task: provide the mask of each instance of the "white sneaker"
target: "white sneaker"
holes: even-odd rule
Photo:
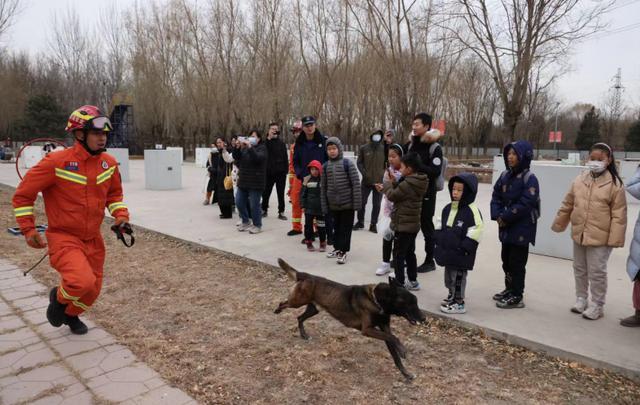
[[[338,250],[334,250],[332,251],[327,253],[326,256],[328,258],[337,258],[340,252]]]
[[[576,298],[576,302],[572,308],[571,307],[571,312],[579,314],[583,313],[587,308],[588,304],[587,299],[580,297]]]
[[[243,232],[248,230],[253,226],[249,223],[242,223],[237,227],[238,231]]]
[[[588,308],[581,314],[584,318],[592,320],[596,320],[602,317],[603,317],[603,306],[595,304],[593,304],[588,306]]]
[[[462,314],[466,313],[465,303],[459,303],[453,302],[447,305],[442,305],[440,308],[441,312],[449,314]]]
[[[262,232],[262,231],[261,227],[258,227],[253,225],[249,227],[248,230],[250,234],[257,234]]]
[[[347,257],[347,253],[345,252],[340,252],[337,256],[337,263],[340,264],[345,264],[346,262]]]
[[[390,263],[386,262],[382,262],[380,266],[378,268],[375,273],[378,276],[383,276],[391,272],[391,270]]]
[[[407,280],[405,284],[405,288],[408,290],[412,291],[416,291],[420,290],[420,285],[418,281],[409,281]]]

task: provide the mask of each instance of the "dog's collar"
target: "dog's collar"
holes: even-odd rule
[[[384,314],[385,313],[384,310],[377,300],[376,296],[375,295],[375,287],[377,286],[373,286],[370,290],[370,295],[374,303],[378,308],[380,312],[380,314]]]

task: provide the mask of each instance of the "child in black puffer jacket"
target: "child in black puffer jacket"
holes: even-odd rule
[[[482,214],[474,203],[477,193],[478,181],[475,175],[468,173],[462,173],[449,179],[448,186],[452,201],[443,209],[440,229],[436,230],[434,254],[436,262],[440,265],[445,267],[445,285],[449,291],[448,297],[444,299],[440,308],[442,312],[453,314],[461,314],[466,312],[464,296],[468,271],[473,270],[477,248],[483,228]]]

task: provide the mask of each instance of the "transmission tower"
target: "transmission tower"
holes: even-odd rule
[[[607,143],[611,144],[613,140],[617,125],[623,112],[622,98],[622,94],[624,91],[624,87],[622,84],[621,68],[618,68],[616,75],[612,79],[613,84],[610,89],[610,95],[607,104],[606,118],[607,120],[605,129],[606,131],[606,139]]]

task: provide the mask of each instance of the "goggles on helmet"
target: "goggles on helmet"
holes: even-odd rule
[[[103,116],[99,116],[94,118],[90,120],[85,124],[85,128],[91,130],[112,131],[113,129],[112,125],[108,117]]]

